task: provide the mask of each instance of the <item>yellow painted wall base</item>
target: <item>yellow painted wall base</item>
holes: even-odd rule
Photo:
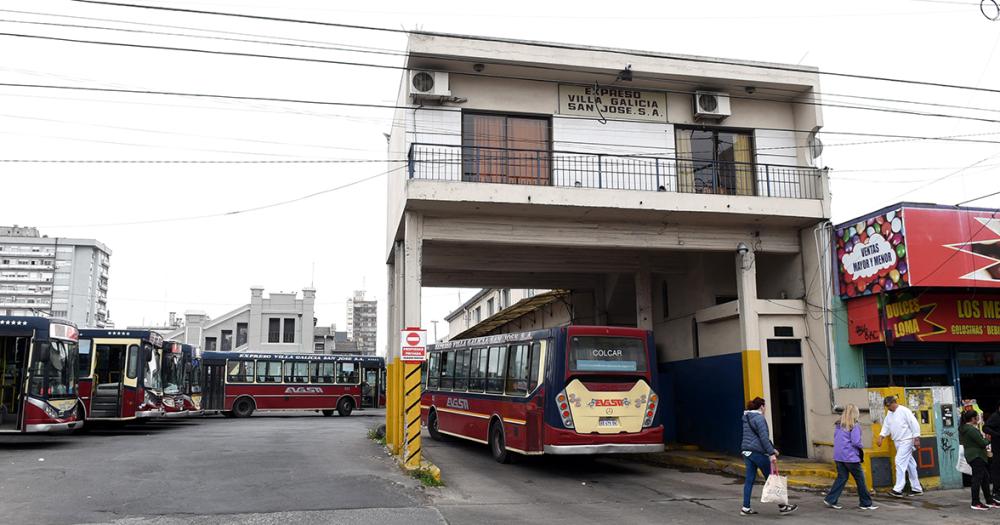
[[[743,382],[745,402],[748,402],[756,397],[763,397],[764,393],[761,359],[759,350],[748,349],[742,352]]]

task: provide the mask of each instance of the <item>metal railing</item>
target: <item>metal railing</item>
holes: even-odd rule
[[[775,197],[806,199],[823,199],[822,172],[817,168],[768,164],[694,160],[638,155],[498,148],[416,143],[410,146],[408,157],[408,175],[416,179],[590,188]]]

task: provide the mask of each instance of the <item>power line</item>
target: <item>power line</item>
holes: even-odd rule
[[[293,23],[411,35],[452,38],[498,43],[504,43],[552,49],[596,52],[605,52],[638,57],[686,62],[719,64],[758,69],[850,78],[866,80],[995,93],[1000,93],[1000,89],[978,87],[955,84],[832,71],[824,71],[808,68],[774,64],[748,63],[731,60],[665,55],[656,53],[627,50],[608,50],[576,45],[518,40],[507,38],[452,34],[341,23],[328,22],[291,18],[169,7],[113,2],[101,0],[71,0],[81,3],[195,14],[231,17],[256,20]]]
[[[411,52],[401,52],[393,49],[356,46],[350,44],[291,38],[271,35],[265,35],[171,25],[145,23],[116,19],[85,17],[36,12],[0,9],[0,12],[9,12],[13,13],[128,24],[153,27],[162,27],[195,31],[276,39],[319,44],[315,46],[302,46],[351,52],[362,52],[395,56],[433,57],[433,55]],[[1000,109],[974,107],[951,104],[901,99],[813,91],[808,94],[813,97],[811,102],[818,102],[821,97],[837,97],[888,102],[993,112],[1000,112]],[[42,24],[115,31],[123,29],[98,26],[87,26],[68,24],[59,24],[11,20],[5,20],[14,23]],[[523,68],[568,72],[576,72],[576,69],[530,64],[518,64]],[[471,63],[502,64],[502,62],[485,59],[469,59],[461,57],[449,57],[449,60]],[[190,35],[138,30],[123,30],[133,32],[197,38],[213,38],[200,35]],[[757,90],[783,92],[801,96],[802,91],[786,88],[761,86]],[[256,40],[226,39],[230,40],[275,45],[285,45],[285,43]],[[688,84],[698,86],[698,82],[671,78],[671,82]],[[652,80],[663,80],[657,77],[643,76],[637,73],[634,78]],[[742,97],[752,99],[753,97]]]
[[[184,159],[180,160],[170,159],[49,159],[0,159],[0,163],[13,164],[282,164],[356,164],[409,162],[405,159],[329,159],[277,160],[192,160]]]

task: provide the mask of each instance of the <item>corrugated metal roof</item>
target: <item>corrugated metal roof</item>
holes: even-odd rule
[[[563,299],[569,296],[571,292],[567,290],[553,290],[523,299],[491,316],[477,324],[454,336],[448,338],[451,340],[478,337],[491,334],[496,329],[505,324],[537,310],[544,306]]]

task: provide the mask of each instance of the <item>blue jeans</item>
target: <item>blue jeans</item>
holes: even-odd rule
[[[765,480],[769,477],[771,470],[770,457],[758,452],[751,452],[749,456],[744,455],[746,470],[746,475],[743,494],[743,508],[750,508],[753,486],[756,479],[758,469],[760,470]]]
[[[866,487],[864,475],[861,467],[861,463],[848,463],[836,461],[837,473],[837,477],[825,500],[828,504],[836,504],[848,480],[849,473],[854,478],[857,484],[860,506],[868,506],[872,505],[872,499]]]

